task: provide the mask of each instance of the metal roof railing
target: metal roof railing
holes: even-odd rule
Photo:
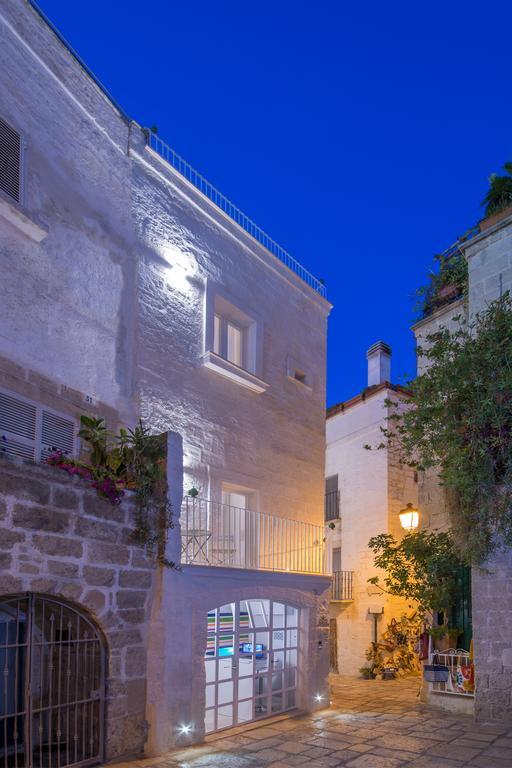
[[[145,129],[147,146],[155,152],[245,231],[306,283],[322,296],[326,297],[326,289],[324,283],[314,276],[268,235],[188,163],[150,129]]]

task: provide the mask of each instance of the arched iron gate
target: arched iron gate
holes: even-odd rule
[[[0,768],[64,768],[68,766],[83,766],[100,762],[103,756],[104,694],[105,684],[105,649],[97,629],[87,617],[73,608],[50,597],[29,593],[23,595],[0,597]]]

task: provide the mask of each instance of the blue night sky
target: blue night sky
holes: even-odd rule
[[[411,327],[415,288],[422,284],[434,254],[448,246],[480,217],[479,203],[487,188],[487,176],[512,158],[512,99],[510,93],[510,37],[512,6],[510,2],[369,2],[273,0],[190,0],[186,2],[118,0],[40,0],[40,6],[130,116],[144,125],[157,125],[160,136],[317,276],[325,279],[333,308],[329,325],[328,404],[349,398],[366,385],[365,350],[379,338],[393,346],[393,380],[399,383],[415,372]]]

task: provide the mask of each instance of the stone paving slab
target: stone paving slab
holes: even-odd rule
[[[512,732],[509,727],[476,725],[470,716],[448,713],[418,700],[418,678],[390,681],[365,681],[336,675],[332,680],[331,708],[310,715],[289,719],[218,738],[198,747],[182,748],[157,759],[139,760],[119,765],[115,768],[296,768],[452,768],[512,768]]]

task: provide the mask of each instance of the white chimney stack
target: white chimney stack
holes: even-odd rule
[[[368,362],[368,386],[372,386],[391,381],[391,347],[382,341],[378,341],[369,348],[366,355]]]

